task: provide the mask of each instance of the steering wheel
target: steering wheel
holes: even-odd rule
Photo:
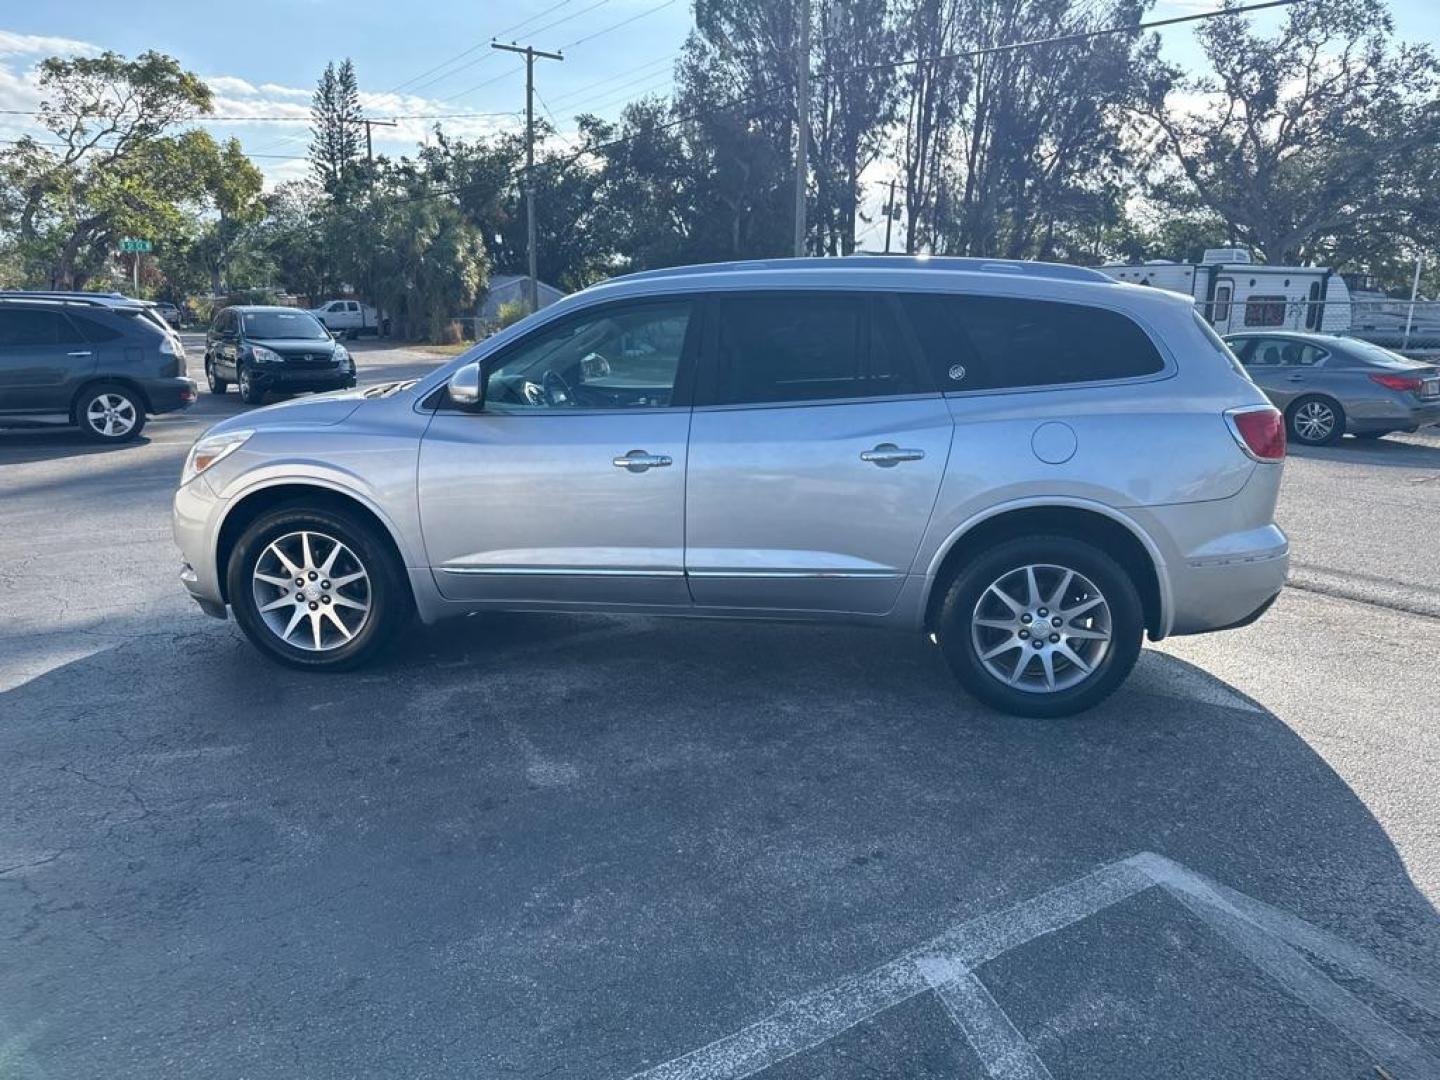
[[[573,392],[567,381],[557,372],[552,369],[544,372],[541,382],[545,397],[550,406],[554,407],[575,406],[575,401]]]

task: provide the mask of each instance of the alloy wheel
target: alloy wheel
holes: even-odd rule
[[[1030,564],[1006,572],[984,589],[971,615],[971,639],[976,656],[989,674],[1006,686],[1037,694],[1056,693],[1078,685],[1095,672],[1111,649],[1113,626],[1109,602],[1094,583],[1076,570],[1052,564]]]
[[[311,652],[329,652],[347,645],[363,630],[371,615],[372,595],[368,572],[357,554],[341,540],[320,531],[300,531],[282,535],[264,547],[252,570],[252,593],[256,609],[267,628],[284,644]]]
[[[85,410],[85,420],[95,432],[108,438],[121,438],[130,433],[135,426],[138,416],[137,408],[133,401],[118,393],[106,392],[92,398]]]
[[[1293,422],[1297,436],[1302,440],[1308,442],[1322,442],[1329,438],[1335,428],[1336,418],[1334,410],[1324,402],[1319,400],[1311,400],[1303,403],[1295,412]]]

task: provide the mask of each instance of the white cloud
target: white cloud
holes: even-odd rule
[[[211,89],[217,93],[253,95],[258,92],[257,88],[245,79],[233,76],[221,75],[217,76],[205,76],[204,80]]]
[[[314,92],[309,89],[285,86],[273,83],[264,83],[259,87],[259,91],[264,94],[277,97],[288,97],[308,100]]]
[[[79,40],[55,36],[21,34],[10,31],[0,30],[0,56],[43,56],[94,53],[102,51],[98,46]]]

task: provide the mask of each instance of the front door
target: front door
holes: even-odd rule
[[[419,459],[419,509],[428,557],[440,591],[448,599],[530,605],[589,603],[607,605],[689,606],[683,565],[686,458],[690,413],[686,386],[698,325],[692,300],[669,298],[594,306],[538,328],[485,361],[486,401],[480,413],[438,410],[424,436]]]
[[[884,614],[894,606],[930,518],[950,447],[953,425],[945,400],[929,387],[899,327],[892,300],[858,293],[772,293],[727,295],[714,303],[715,316],[691,430],[686,517],[686,567],[693,599],[701,607]]]

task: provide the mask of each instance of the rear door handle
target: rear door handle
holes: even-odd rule
[[[618,468],[623,468],[632,473],[640,473],[652,468],[667,467],[673,464],[672,457],[661,454],[651,454],[642,450],[633,450],[624,455],[617,456],[612,459],[612,465]]]
[[[1295,382],[1304,382],[1304,376],[1299,374],[1295,374],[1288,377],[1288,381]]]
[[[892,443],[881,443],[872,449],[860,453],[860,459],[883,468],[893,467],[903,462],[919,460],[924,459],[924,450],[902,448]]]
[[[83,350],[81,351],[72,351],[67,353],[67,356],[72,357],[88,357],[92,355],[92,352],[88,350]]]

